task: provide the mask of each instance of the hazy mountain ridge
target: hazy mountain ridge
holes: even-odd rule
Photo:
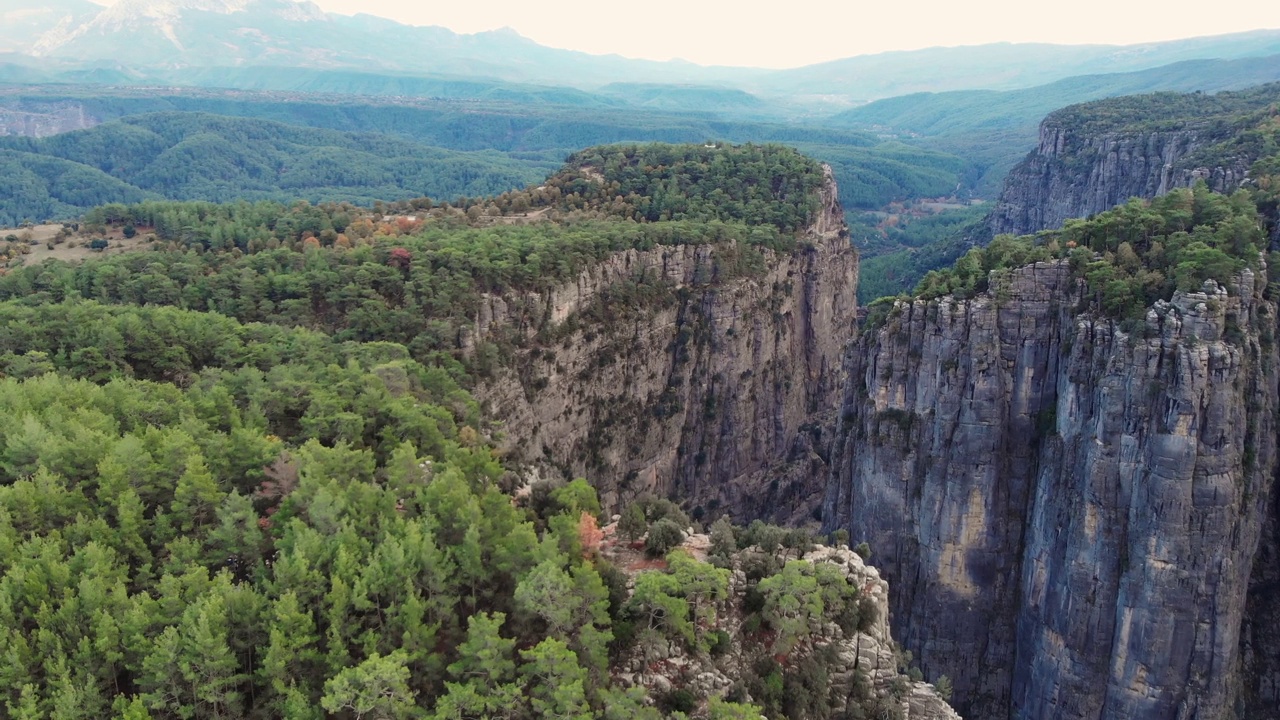
[[[485,77],[504,81],[597,89],[612,83],[718,86],[807,106],[810,113],[920,91],[1024,88],[1080,74],[1144,69],[1190,59],[1249,57],[1280,53],[1280,31],[1264,31],[1128,46],[1078,46],[1006,43],[864,55],[783,71],[745,68],[705,67],[682,61],[661,62],[595,55],[543,46],[508,29],[461,35],[441,27],[416,27],[369,15],[347,16],[322,12],[313,3],[290,0],[125,0],[105,9],[74,0],[59,0],[55,5],[33,4],[6,13],[22,22],[0,31],[0,51],[93,66],[103,63],[128,66],[147,76],[165,68],[275,66]],[[398,48],[395,54],[378,52],[385,47]],[[752,105],[749,97],[730,103]]]

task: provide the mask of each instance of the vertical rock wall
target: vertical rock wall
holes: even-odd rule
[[[929,677],[947,673],[954,679],[956,707],[968,718],[1224,718],[1242,701],[1241,642],[1249,579],[1270,499],[1275,458],[1276,358],[1272,337],[1276,307],[1261,298],[1261,281],[1246,271],[1230,294],[1214,285],[1152,308],[1142,329],[1126,334],[1114,322],[1075,313],[1078,290],[1062,264],[1042,263],[1015,271],[980,298],[901,303],[885,327],[855,343],[848,357],[850,375],[825,511],[830,527],[848,527],[854,540],[867,540],[893,588],[894,625]]]
[[[613,508],[644,492],[676,495],[692,508],[727,509],[739,517],[805,517],[821,503],[827,469],[821,457],[810,457],[808,437],[821,426],[813,418],[834,407],[843,384],[841,355],[854,330],[857,258],[851,247],[829,169],[818,216],[794,253],[764,252],[764,272],[726,277],[724,270],[742,248],[736,245],[683,245],[620,253],[583,272],[577,281],[535,298],[492,297],[477,318],[474,338],[486,337],[506,327],[531,336],[542,328],[564,327],[620,283],[643,276],[667,289],[667,296],[640,313],[581,324],[536,352],[522,351],[515,364],[479,390],[493,417],[504,422],[504,447],[523,460],[551,465],[563,474],[589,477]],[[785,474],[790,459],[816,470]]]
[[[1198,129],[1082,135],[1057,123],[1051,117],[1041,124],[1038,148],[1012,170],[988,222],[993,233],[1027,234],[1060,227],[1067,219],[1086,217],[1108,210],[1132,197],[1151,198],[1204,179],[1214,191],[1231,192],[1245,180],[1250,161],[1243,159],[1227,166],[1207,168],[1185,167],[1184,159],[1211,142],[1208,131]]]

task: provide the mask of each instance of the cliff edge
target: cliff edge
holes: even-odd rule
[[[805,518],[822,501],[826,462],[814,449],[812,434],[822,435],[818,417],[835,406],[843,384],[841,354],[854,332],[858,259],[850,244],[831,171],[825,167],[818,211],[790,251],[749,247],[740,239],[711,244],[681,244],[620,252],[584,270],[577,278],[538,295],[488,297],[476,317],[474,338],[514,329],[526,337],[555,338],[519,352],[515,362],[477,392],[504,426],[503,448],[526,462],[545,465],[564,476],[590,476],[606,505],[616,508],[642,493],[678,497],[696,514],[721,510],[742,517]],[[775,482],[774,467],[801,464],[795,482]],[[521,324],[529,317],[543,319],[536,324]]]
[[[1152,305],[1136,328],[1080,309],[1087,288],[1064,260],[1015,268],[972,299],[942,298],[897,302],[884,326],[853,344],[833,478],[825,506],[829,524],[868,541],[895,592],[890,605],[903,642],[928,674],[948,674],[955,683],[958,710],[971,717],[1062,718],[1224,718],[1232,713],[1242,684],[1240,638],[1250,577],[1271,497],[1276,454],[1277,358],[1273,335],[1277,306],[1263,296],[1264,275],[1245,269],[1228,289],[1213,282]]]

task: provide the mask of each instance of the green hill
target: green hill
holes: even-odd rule
[[[266,200],[346,201],[364,204],[422,196],[446,198],[492,194],[526,185],[543,177],[556,165],[539,159],[518,160],[493,152],[463,152],[438,149],[395,137],[304,128],[263,120],[224,117],[194,113],[155,113],[111,122],[92,129],[42,139],[8,138],[0,140],[7,183],[14,188],[0,200],[0,223],[70,217],[105,202],[135,202],[148,197],[207,201]]]
[[[157,121],[130,117],[139,114],[191,112],[267,120],[296,127],[278,132],[291,144],[357,146],[377,155],[386,151],[407,155],[424,152],[421,145],[466,152],[455,157],[539,171],[503,187],[493,182],[472,190],[419,184],[407,195],[397,183],[356,184],[325,193],[289,186],[273,194],[267,181],[246,184],[250,198],[294,196],[365,201],[376,199],[390,200],[421,193],[444,198],[459,193],[477,195],[517,187],[556,167],[563,157],[586,146],[633,142],[701,143],[707,140],[788,144],[833,166],[846,208],[876,209],[892,201],[952,193],[974,171],[969,163],[952,154],[914,147],[856,130],[755,121],[730,121],[689,113],[578,107],[564,105],[407,99],[396,101],[338,95],[321,96],[284,93],[183,90],[151,91],[48,86],[16,89],[0,101],[0,106],[36,113],[70,104],[81,107],[87,116],[147,129]],[[11,146],[42,153],[69,143],[98,143],[97,154],[76,153],[57,155],[83,161],[107,151],[106,143],[89,139],[71,141],[51,138],[31,146],[28,141],[0,140],[0,147]],[[215,199],[238,197],[223,191],[172,195],[157,187],[144,188],[176,198]],[[307,128],[382,135],[382,143],[365,136],[340,140]],[[128,163],[149,159],[169,144],[153,142]],[[101,132],[128,133],[119,127]],[[116,176],[133,183],[132,174]],[[134,147],[132,136],[121,147]],[[361,167],[373,162],[358,158]],[[194,135],[199,122],[189,125]]]
[[[139,202],[153,196],[145,191],[89,166],[57,158],[10,150],[0,150],[0,226],[13,226],[26,220],[36,221],[52,218],[72,218],[94,206],[110,202]]]

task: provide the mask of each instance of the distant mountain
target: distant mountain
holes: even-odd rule
[[[1026,44],[1002,43],[965,47],[935,48],[860,56],[774,73],[752,89],[765,94],[821,95],[837,91],[851,100],[868,101],[919,92],[938,92],[963,89],[1005,90],[1032,87],[1071,76],[1141,70],[1192,59],[1233,59],[1280,54],[1280,30],[1261,30],[1250,32],[1126,46]]]
[[[353,72],[344,91],[394,86],[379,79],[401,77],[405,93],[429,92],[406,79],[415,76],[576,88],[650,108],[752,114],[761,112],[760,99],[774,102],[770,111],[802,115],[915,92],[972,89],[1003,90],[1030,87],[1075,75],[1145,69],[1189,59],[1232,59],[1280,53],[1280,31],[1272,30],[1131,46],[999,44],[865,55],[787,71],[699,66],[681,61],[659,62],[595,55],[541,46],[509,29],[465,35],[439,27],[415,27],[368,15],[345,16],[323,12],[311,2],[288,0],[122,0],[105,9],[82,0],[6,0],[20,6],[0,13],[0,52],[39,58],[47,79],[60,80],[59,72],[92,70],[105,82],[184,82],[181,75],[212,83],[235,79],[238,87],[255,87],[249,71],[266,66],[278,69],[271,89],[282,89],[279,68],[298,69],[318,86],[333,80],[315,75],[327,71]],[[202,77],[193,70],[240,68],[239,77],[213,72]]]
[[[16,7],[0,10],[0,51],[31,53],[35,41],[43,37],[66,33],[91,21],[103,11],[103,7],[86,0],[40,0],[40,2],[20,3],[5,3]]]
[[[367,15],[347,16],[323,13],[314,3],[289,0],[122,0],[90,16],[76,15],[74,21],[53,23],[48,12],[36,13],[36,8],[19,11],[43,19],[23,33],[0,35],[0,52],[17,52],[58,60],[84,62],[111,60],[151,71],[168,68],[267,65],[316,69],[337,68],[441,74],[582,87],[605,84],[622,77],[681,82],[693,79],[745,77],[752,71],[732,70],[717,71],[685,63],[657,63],[546,48],[508,29],[462,36],[440,27],[414,27]]]
[[[930,136],[981,130],[1020,128],[1034,141],[1036,126],[1043,117],[1058,108],[1095,99],[1159,91],[1206,92],[1239,89],[1280,80],[1280,54],[1266,57],[1231,60],[1192,60],[1136,72],[1078,76],[1031,88],[1008,91],[956,91],[944,93],[919,93],[882,100],[834,116],[829,121],[833,126],[857,128],[879,127]]]
[[[733,114],[758,113],[767,110],[768,104],[755,95],[737,89],[709,86],[679,85],[648,83],[613,83],[596,90],[598,95],[620,99],[631,105],[666,111],[699,112],[725,112]]]

